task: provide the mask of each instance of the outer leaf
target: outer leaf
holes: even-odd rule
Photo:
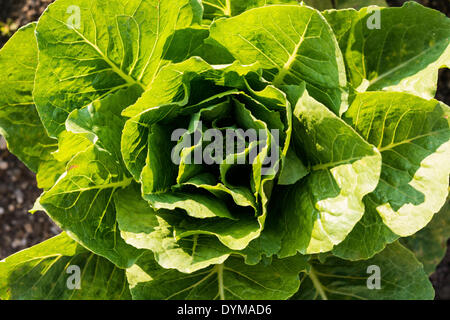
[[[210,20],[221,17],[229,17],[238,15],[250,9],[275,4],[297,4],[300,2],[296,0],[205,0],[207,1],[201,0],[205,10],[204,18]],[[317,4],[321,1],[312,0],[313,4]]]
[[[191,273],[214,264],[223,263],[232,253],[243,256],[247,264],[254,265],[261,261],[263,255],[271,256],[280,250],[276,242],[276,237],[269,232],[264,232],[256,239],[251,241],[259,227],[254,220],[242,221],[216,221],[205,223],[201,223],[191,218],[185,216],[182,212],[161,210],[156,211],[149,206],[148,202],[142,199],[138,186],[133,185],[115,195],[115,201],[117,213],[117,218],[123,239],[129,244],[137,248],[154,251],[156,260],[163,268],[176,269],[182,272]],[[235,251],[229,247],[237,248]]]
[[[383,90],[408,92],[429,99],[435,96],[439,68],[450,66],[450,19],[437,11],[423,7],[415,2],[408,2],[401,8],[384,8],[380,10],[381,29],[368,28],[368,19],[373,19],[373,12],[365,8],[358,12],[347,10],[326,12],[325,16],[341,40],[340,44],[346,63],[350,82],[359,92]]]
[[[132,294],[134,299],[150,299],[167,300],[171,299],[188,300],[224,299],[231,300],[277,300],[286,299],[295,293],[299,286],[299,272],[306,269],[306,259],[300,256],[282,260],[274,259],[270,265],[261,264],[254,266],[246,266],[240,258],[230,257],[225,263],[188,275],[172,270],[162,269],[153,259],[152,254],[142,256],[137,264],[126,270]]]
[[[359,9],[365,7],[373,5],[376,5],[382,7],[386,7],[388,6],[385,0],[335,0],[336,5],[336,9],[340,9],[351,8]]]
[[[52,153],[52,160],[46,162],[40,166],[37,177],[40,186],[46,191],[52,187],[60,176],[66,171],[68,162],[76,155],[86,150],[94,144],[98,147],[110,153],[113,161],[121,163],[120,144],[121,132],[125,121],[121,116],[122,109],[134,103],[141,93],[141,89],[137,86],[133,86],[129,88],[120,90],[99,101],[98,100],[81,109],[77,109],[70,113],[66,122],[66,130],[59,135],[58,142],[58,150]]]
[[[406,94],[398,93],[367,93],[358,95],[346,115],[346,120],[368,141],[377,146],[383,156],[383,167],[379,185],[370,198],[384,222],[393,231],[401,236],[410,236],[425,226],[431,219],[434,214],[441,209],[447,199],[450,168],[450,108],[434,100],[426,101],[420,98]]]
[[[204,19],[211,20],[221,17],[229,17],[238,15],[250,9],[260,7],[277,4],[287,4],[291,5],[303,3],[320,11],[335,8],[332,0],[303,0],[305,1],[297,0],[207,0],[202,2],[205,9]],[[334,0],[337,9],[354,7],[359,9],[360,8],[371,5],[387,6],[386,1],[382,0]]]
[[[162,66],[168,63],[170,59],[184,59],[193,48],[188,48],[180,41],[180,37],[173,36],[176,30],[186,28],[200,21],[202,12],[200,5],[196,1],[186,0],[137,0],[127,1],[126,5],[120,0],[103,1],[99,0],[60,0],[50,5],[39,21],[37,29],[37,36],[39,48],[39,64],[34,95],[38,110],[45,126],[51,136],[57,136],[64,128],[64,123],[69,113],[75,109],[81,108],[96,100],[116,91],[134,85],[140,86],[144,89],[150,84]],[[182,44],[186,51],[180,50]]]
[[[386,245],[401,236],[405,237],[413,234],[425,227],[445,203],[448,193],[448,185],[450,169],[450,139],[449,108],[435,100],[427,101],[412,95],[401,93],[378,93],[359,93],[344,118],[369,142],[377,146],[382,155],[383,161],[380,182],[374,192],[365,198],[366,215],[345,241],[334,250],[335,255],[348,259],[366,259],[381,251]]]
[[[421,264],[411,252],[398,243],[390,244],[384,251],[368,260],[364,261],[352,262],[330,257],[322,264],[314,262],[312,266],[312,271],[308,280],[303,281],[299,291],[296,295],[295,299],[314,299],[318,298],[325,299],[346,299],[369,300],[421,300],[434,298],[434,290]],[[368,289],[368,283],[373,285],[373,280],[368,278],[375,273],[367,268],[371,266],[379,267],[381,289]]]
[[[53,187],[58,179],[66,170],[67,163],[78,153],[83,151],[90,147],[93,143],[84,135],[79,135],[66,131],[65,131],[60,134],[58,141],[58,150],[53,152],[51,160],[45,162],[40,165],[37,175],[38,186],[46,191]]]
[[[307,5],[317,9],[318,10],[323,11],[321,10],[332,9],[333,7],[333,1],[331,0],[304,0],[303,2]]]
[[[41,164],[51,158],[50,153],[56,149],[56,141],[49,138],[41,122],[33,101],[32,92],[34,85],[35,72],[37,67],[37,57],[38,53],[36,41],[34,33],[36,25],[34,23],[21,28],[0,51],[0,64],[2,68],[0,75],[0,81],[2,84],[0,88],[0,134],[4,136],[8,144],[9,150],[13,153],[33,171],[36,172]]]
[[[82,247],[64,233],[31,248],[19,252],[0,262],[0,299],[23,300],[92,300],[103,299],[108,300],[131,299],[127,281],[124,270],[119,269],[107,260],[88,251]],[[78,266],[81,272],[80,289],[70,290],[67,283],[73,284],[70,278],[72,271],[67,270],[71,266]]]
[[[126,187],[131,183],[131,179],[124,175],[123,170],[111,155],[92,146],[85,151],[80,153],[69,162],[67,171],[58,181],[55,186],[41,196],[40,203],[52,219],[63,229],[69,232],[71,236],[94,252],[107,258],[120,267],[129,267],[139,255],[138,250],[126,244],[118,234],[115,209],[113,201],[113,195],[118,189]]]
[[[123,108],[135,102],[140,93],[140,88],[131,87],[125,90],[121,90],[100,101],[96,101],[85,108],[73,111],[69,116],[66,126],[69,131],[65,131],[60,135],[58,152],[53,155],[63,169],[55,185],[45,192],[38,201],[52,219],[64,229],[75,239],[94,252],[109,259],[120,267],[127,267],[132,264],[139,254],[138,250],[126,244],[120,237],[115,218],[116,213],[113,201],[113,196],[116,191],[129,185],[131,181],[124,167],[120,152],[120,136],[125,120],[119,117]]]
[[[334,255],[347,260],[355,260],[368,259],[380,252],[385,248],[387,244],[391,243],[397,240],[400,237],[396,234],[385,225],[381,217],[373,206],[368,195],[364,200],[366,210],[363,216],[343,242],[334,247],[332,251]]]
[[[175,226],[182,225],[184,219],[182,213],[178,212],[157,212],[149,206],[148,202],[141,197],[139,188],[134,185],[115,195],[115,202],[117,210],[117,218],[122,236],[128,244],[132,245],[137,248],[152,250],[155,254],[156,260],[162,267],[176,269],[182,272],[191,273],[209,266],[212,264],[219,264],[224,262],[228,257],[231,252],[231,250],[222,244],[214,237],[197,234],[180,239],[176,236],[179,232]],[[176,217],[177,213],[181,218]]]
[[[438,265],[441,262],[445,255],[447,247],[447,241],[450,237],[450,200],[447,200],[446,205],[442,208],[440,212],[436,214],[432,221],[422,230],[410,237],[402,239],[403,244],[414,252],[416,256],[424,265],[425,272],[430,275],[435,272]]]
[[[340,104],[347,99],[343,93],[346,86],[345,70],[342,56],[332,30],[321,14],[316,10],[303,6],[280,6],[253,9],[235,18],[216,20],[211,27],[211,38],[229,50],[237,60],[244,64],[259,62],[265,70],[265,75],[275,86],[290,85],[300,85],[304,80],[312,96],[338,114],[345,111],[346,106]]]
[[[358,135],[355,131],[321,104],[310,97],[305,90],[294,111],[294,141],[299,147],[302,157],[308,161],[312,172],[294,185],[277,189],[273,193],[272,206],[271,212],[278,212],[278,216],[274,215],[268,225],[277,224],[282,238],[282,246],[279,256],[284,257],[292,255],[298,252],[309,254],[330,251],[334,246],[343,241],[363,215],[364,211],[363,197],[374,190],[378,182],[381,166],[381,158],[378,152]]]
[[[99,101],[98,100],[81,109],[77,109],[70,113],[66,122],[66,131],[76,134],[70,135],[74,139],[78,140],[82,139],[90,141],[89,145],[95,144],[102,149],[107,150],[118,163],[122,161],[120,146],[121,134],[126,120],[120,116],[124,108],[136,102],[142,92],[138,86],[134,86],[127,89],[120,90]],[[73,143],[67,143],[60,137],[60,146],[58,158],[64,157],[71,154],[70,150],[64,150],[65,147],[70,148],[74,148]],[[66,161],[71,160],[70,156]]]

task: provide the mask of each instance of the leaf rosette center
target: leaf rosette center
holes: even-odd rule
[[[243,66],[237,63],[224,66],[212,66],[198,58],[192,58],[184,62],[163,68],[151,86],[135,104],[124,110],[123,115],[130,117],[125,126],[122,138],[122,154],[126,165],[137,184],[133,189],[137,196],[148,204],[148,212],[156,216],[158,221],[152,230],[143,232],[147,235],[136,240],[136,232],[127,236],[127,227],[121,223],[119,207],[119,223],[125,240],[137,247],[154,251],[158,261],[162,266],[176,268],[184,272],[194,270],[225,259],[232,253],[243,255],[248,259],[259,259],[261,253],[257,250],[248,251],[249,244],[260,236],[264,227],[273,180],[277,178],[290,136],[290,104],[285,94],[262,79],[258,65]],[[178,259],[164,259],[164,257],[175,253],[188,256],[189,266],[180,266]],[[200,250],[208,251],[206,257]]]

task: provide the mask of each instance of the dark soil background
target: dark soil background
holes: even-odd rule
[[[33,207],[34,202],[40,193],[35,181],[35,175],[31,172],[15,157],[6,150],[6,145],[2,137],[0,137],[0,260],[16,252],[41,242],[59,233],[60,229],[43,213],[29,214],[28,210]],[[0,49],[18,27],[38,19],[45,8],[54,0],[0,0],[0,28],[5,34],[0,33]],[[450,240],[449,249],[444,260],[437,269],[436,273],[432,275],[431,279],[436,290],[436,300],[450,300]],[[450,105],[450,70],[443,70],[440,74],[440,79],[438,88],[437,99]],[[424,5],[439,10],[450,16],[450,0],[419,0]],[[400,6],[406,1],[402,0],[387,0],[391,6]]]
[[[14,156],[7,151],[4,139],[0,135],[0,260],[11,254],[41,242],[61,232],[43,212],[32,215],[28,213],[40,193],[36,186],[35,175],[31,172]],[[0,49],[18,27],[36,20],[51,1],[27,0],[0,0]]]

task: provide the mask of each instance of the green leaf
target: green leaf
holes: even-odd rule
[[[178,212],[156,211],[149,206],[148,202],[141,198],[138,185],[133,185],[115,195],[115,201],[117,212],[117,218],[123,239],[129,244],[137,248],[150,250],[154,252],[156,260],[162,267],[190,273],[203,269],[213,264],[219,264],[223,262],[233,253],[243,256],[247,264],[255,265],[261,261],[263,255],[271,256],[279,250],[273,235],[263,232],[260,237],[254,240],[242,251],[234,251],[223,244],[217,239],[227,239],[225,224],[223,231],[219,231],[215,234],[202,229],[208,227],[192,223],[192,219],[186,219]],[[243,224],[235,223],[228,228],[230,233],[233,229],[236,236]],[[217,230],[221,230],[219,222]]]
[[[366,214],[346,240],[334,249],[333,253],[342,258],[354,260],[367,259],[382,250],[386,244],[395,240],[400,236],[404,237],[412,235],[426,226],[430,221],[435,213],[441,209],[447,199],[450,168],[448,163],[450,144],[449,107],[434,100],[427,101],[412,95],[401,93],[374,92],[358,94],[345,116],[345,120],[350,124],[370,143],[378,147],[383,159],[380,181],[375,191],[365,198]]]
[[[250,192],[247,188],[243,187],[235,187],[227,188],[224,184],[220,183],[214,184],[216,180],[213,175],[206,173],[198,175],[184,183],[186,185],[192,185],[197,187],[208,191],[214,195],[219,198],[225,198],[227,194],[232,197],[235,203],[240,206],[247,207],[251,207],[257,210],[254,196]]]
[[[353,102],[345,116],[346,120],[370,143],[376,146],[382,155],[383,161],[380,182],[375,191],[370,196],[371,206],[375,207],[385,223],[392,231],[401,236],[409,236],[421,229],[430,221],[434,214],[440,210],[445,203],[448,193],[448,185],[450,170],[450,132],[449,107],[434,100],[427,101],[412,95],[400,93],[383,93],[379,92],[359,94]]]
[[[120,115],[123,109],[136,101],[142,91],[137,87],[130,88],[118,91],[99,101],[95,101],[87,107],[73,111],[69,116],[66,122],[67,131],[60,133],[58,151],[53,153],[54,161],[49,162],[49,166],[40,170],[39,175],[46,176],[45,183],[47,187],[44,193],[39,200],[39,204],[53,220],[80,242],[94,252],[109,259],[120,267],[126,267],[133,263],[140,252],[127,244],[120,238],[115,219],[115,208],[112,202],[113,195],[118,189],[128,186],[131,182],[124,167],[120,150],[120,142],[121,132],[125,121]]]
[[[359,13],[358,11],[351,9],[341,10],[329,10],[322,12],[327,21],[332,28],[339,45],[344,55],[344,60],[347,69],[352,67],[348,62],[345,56],[346,51],[349,39],[352,34],[352,27],[354,23],[358,19]],[[351,70],[347,70],[347,74],[350,74]]]
[[[366,142],[349,126],[325,107],[313,99],[304,91],[294,110],[294,130],[293,139],[302,158],[308,161],[310,173],[296,184],[284,187],[280,186],[273,192],[271,212],[277,212],[278,216],[272,215],[272,220],[267,223],[269,227],[275,223],[282,240],[282,245],[279,256],[284,257],[294,255],[298,252],[309,254],[329,251],[336,245],[343,241],[363,215],[365,209],[362,200],[364,196],[374,190],[378,182],[381,166],[381,157],[377,150]]]
[[[382,7],[386,7],[388,6],[385,0],[335,0],[336,4],[336,9],[354,8],[357,9],[370,6],[375,5]]]
[[[287,299],[297,291],[300,283],[299,278],[299,272],[306,269],[306,257],[299,256],[283,260],[273,259],[272,263],[268,265],[262,263],[255,266],[249,266],[243,263],[242,258],[230,257],[225,263],[216,265],[210,268],[187,275],[174,270],[162,269],[154,260],[150,253],[141,257],[137,263],[126,271],[133,299],[172,300],[210,300],[214,299],[229,300],[276,300]]]
[[[104,1],[100,0],[60,0],[51,4],[40,19],[36,30],[39,49],[39,63],[36,80],[34,96],[38,111],[46,128],[51,136],[57,136],[64,128],[64,123],[70,112],[88,105],[92,102],[118,90],[136,85],[146,89],[153,80],[161,68],[172,60],[183,60],[195,47],[188,48],[181,40],[179,35],[175,36],[175,31],[186,28],[201,21],[202,11],[201,6],[196,1],[186,0],[148,0],[144,1],[136,0],[128,1],[125,6],[121,0]]]
[[[385,6],[385,0],[350,1],[240,0],[56,0],[36,23],[20,29],[0,52],[3,86],[0,90],[0,131],[10,147],[37,175],[38,185],[45,190],[31,211],[44,210],[65,233],[0,262],[0,299],[286,299],[290,298],[355,299],[431,299],[434,293],[427,278],[444,253],[445,240],[450,235],[448,213],[450,162],[450,107],[433,99],[438,70],[449,65],[450,19],[412,2],[401,8],[338,9],[375,4]],[[237,150],[230,152],[227,137],[211,137],[207,129],[235,130]],[[67,284],[71,266],[81,267],[81,290],[70,290]],[[381,289],[370,289],[371,273],[381,267]],[[380,12],[381,29],[372,27]],[[198,160],[201,151],[203,163],[190,162],[192,154]],[[244,161],[221,162],[222,148],[228,160]],[[258,132],[255,142],[248,128]],[[219,150],[209,142],[223,142]]]
[[[337,34],[347,67],[349,82],[360,92],[382,90],[408,92],[429,99],[435,97],[439,69],[450,66],[450,19],[438,11],[423,7],[415,2],[407,2],[402,8],[384,8],[380,10],[380,29],[367,27],[377,14],[366,8],[358,12],[349,10],[325,12],[325,16]]]
[[[296,5],[303,3],[320,11],[335,8],[339,9],[352,7],[358,9],[370,5],[387,6],[386,1],[384,0],[335,0],[336,8],[334,5],[332,0],[303,0],[305,1],[297,0],[201,0],[204,8],[204,18],[208,21],[223,17],[232,17],[243,13],[251,9],[271,5],[277,5],[281,4],[288,5]]]
[[[137,186],[134,185],[115,195],[115,202],[117,210],[117,219],[122,236],[128,244],[132,245],[137,248],[150,250],[154,252],[156,261],[164,268],[180,270],[180,272],[191,273],[209,266],[212,264],[219,264],[225,261],[228,257],[231,250],[223,245],[214,237],[197,235],[180,239],[173,236],[176,230],[173,226],[178,221],[183,219],[177,219],[174,212],[158,212],[151,208],[149,204],[141,196]]]
[[[447,249],[447,241],[450,237],[450,202],[448,199],[446,205],[436,214],[431,222],[423,229],[412,236],[401,240],[404,245],[414,252],[419,261],[423,262],[425,271],[430,275],[435,272],[437,267],[444,257]]]
[[[0,52],[0,64],[2,67],[2,71],[0,75],[0,81],[2,85],[0,88],[0,134],[4,136],[7,142],[9,150],[13,153],[33,171],[37,172],[39,166],[51,158],[50,153],[56,149],[56,141],[49,138],[41,122],[34,103],[32,94],[37,63],[37,58],[38,54],[36,41],[34,33],[36,24],[34,23],[21,28],[5,45]]]
[[[58,138],[58,149],[52,153],[52,158],[40,165],[37,175],[38,186],[46,191],[50,189],[55,184],[58,179],[66,170],[67,163],[78,153],[83,151],[90,147],[93,143],[84,135],[79,135],[68,131],[63,131]]]
[[[288,148],[288,151],[285,160],[285,164],[278,180],[278,184],[283,185],[289,185],[294,184],[299,181],[303,178],[308,175],[309,171],[298,156],[297,156],[295,151],[293,151],[294,147]]]
[[[121,235],[127,243],[137,248],[150,250],[154,252],[156,261],[164,268],[180,270],[180,272],[191,273],[209,266],[212,264],[219,264],[225,261],[228,257],[231,250],[223,245],[214,237],[198,235],[177,239],[174,235],[177,229],[172,226],[182,219],[176,217],[174,212],[155,211],[140,195],[138,185],[134,185],[115,195],[115,202],[117,213],[117,220],[121,231]]]
[[[362,218],[356,225],[346,238],[346,239],[333,248],[332,252],[334,255],[343,259],[355,261],[355,260],[368,259],[372,257],[377,253],[381,252],[385,248],[387,244],[391,243],[397,240],[399,236],[390,230],[388,226],[385,225],[381,217],[373,206],[369,197],[364,198],[364,204],[366,209]]]
[[[305,1],[297,0],[207,0],[202,2],[205,10],[204,19],[211,20],[223,17],[229,17],[238,15],[253,8],[261,7],[271,5],[281,4],[294,5],[303,3],[320,11],[335,8],[332,0],[303,0]],[[387,6],[386,1],[382,0],[335,0],[336,8],[340,9],[343,8],[351,8],[349,7],[359,8],[371,5]]]
[[[292,107],[289,108],[287,108],[287,127],[286,134],[287,136],[285,145],[282,154],[283,159],[282,160],[280,173],[278,179],[277,184],[282,185],[287,185],[294,184],[309,174],[309,169],[298,156],[295,145],[292,141],[293,125]],[[303,81],[299,86],[290,85],[282,87],[286,94],[286,98],[289,102],[291,107],[296,105],[306,89],[306,85]]]
[[[124,116],[133,118],[127,121],[123,131],[121,146],[123,159],[127,168],[137,182],[140,180],[143,167],[144,167],[148,156],[148,149],[149,139],[155,140],[165,131],[169,132],[168,128],[160,127],[155,130],[160,129],[160,135],[152,135],[151,126],[169,116],[178,108],[185,105],[188,101],[190,92],[190,78],[195,74],[200,74],[209,69],[209,65],[202,60],[194,58],[182,63],[164,68],[156,79],[154,84],[148,89],[136,103],[123,111]],[[161,141],[163,149],[170,154],[171,148],[167,141]],[[170,163],[168,176],[173,175],[176,179],[176,173]],[[155,152],[153,159],[157,159],[159,153]]]
[[[218,174],[211,179],[203,181],[199,174],[208,172],[207,165],[194,166],[181,163],[179,168],[172,162],[171,152],[178,142],[171,142],[171,133],[178,128],[184,128],[193,134],[195,121],[203,117],[217,129],[217,121],[223,116],[231,117],[232,125],[239,128],[278,129],[282,140],[280,147],[287,148],[289,144],[284,142],[286,117],[281,111],[290,109],[290,105],[282,91],[266,84],[263,89],[253,90],[247,81],[247,77],[258,76],[256,82],[261,85],[258,65],[242,66],[237,63],[225,66],[211,66],[202,60],[194,57],[182,63],[170,65],[163,69],[149,90],[133,105],[126,109],[122,114],[133,117],[126,122],[122,138],[122,153],[126,166],[136,181],[141,184],[143,197],[155,209],[163,209],[174,210],[177,217],[168,222],[166,217],[160,222],[166,225],[165,237],[176,229],[177,240],[196,235],[208,235],[218,239],[222,244],[232,250],[244,250],[251,241],[259,237],[263,228],[267,213],[267,203],[276,173],[261,177],[262,162],[272,142],[267,134],[267,146],[255,163],[250,167],[248,180],[243,179],[247,185],[234,185],[227,179],[234,166],[218,165]],[[258,249],[266,246],[255,246],[250,253],[252,262],[259,253]],[[224,113],[222,109],[226,105],[230,110]],[[274,248],[270,244],[268,252]],[[236,157],[241,155],[231,154]]]
[[[265,75],[275,86],[290,85],[300,85],[303,80],[307,83],[307,87],[313,97],[327,106],[337,114],[342,114],[345,110],[346,96],[345,92],[346,82],[344,62],[335,37],[330,27],[322,15],[317,11],[305,6],[284,6],[280,5],[254,9],[234,18],[217,20],[211,26],[211,38],[229,50],[232,55],[243,64],[250,64],[258,62],[265,71]]]
[[[40,198],[40,204],[52,219],[92,251],[109,259],[119,266],[127,267],[138,256],[138,251],[127,245],[119,236],[115,219],[115,208],[112,202],[113,194],[119,189],[128,186],[131,182],[122,160],[120,148],[120,139],[125,120],[121,117],[121,113],[124,108],[135,102],[142,91],[137,86],[115,92],[102,100],[96,101],[84,108],[75,110],[70,114],[66,122],[67,131],[61,133],[59,139],[59,150],[53,154],[57,168],[50,167],[45,171],[57,176],[50,180],[55,180],[56,184],[52,184]]]
[[[111,94],[103,99],[95,101],[83,108],[74,110],[70,113],[66,122],[66,130],[75,134],[73,139],[78,139],[82,135],[92,143],[90,144],[95,144],[99,147],[110,152],[117,161],[121,161],[121,149],[120,145],[121,135],[125,122],[121,115],[124,108],[134,103],[140,96],[142,91],[138,86],[134,86],[127,89],[123,89]],[[58,152],[64,154],[71,153],[59,150]],[[64,147],[64,141],[60,144]]]
[[[432,300],[434,296],[434,290],[421,264],[410,251],[397,243],[388,246],[385,250],[368,260],[352,262],[333,257],[327,258],[324,263],[313,261],[308,280],[303,280],[299,292],[295,295],[294,299],[370,300]],[[379,268],[380,282],[379,289],[371,287],[377,282],[373,279],[376,275],[374,268]]]
[[[67,170],[54,186],[40,197],[40,203],[49,215],[62,229],[66,231],[79,242],[97,254],[107,258],[120,267],[127,267],[133,264],[140,252],[136,249],[126,244],[117,231],[116,213],[113,198],[116,191],[129,185],[132,179],[127,177],[119,163],[108,152],[99,149],[94,145],[84,151],[77,154],[67,165]]]
[[[169,192],[171,193],[157,194],[145,194],[144,198],[151,203],[155,209],[164,209],[173,210],[177,208],[185,210],[189,216],[200,219],[220,217],[236,220],[223,202],[212,195],[207,195],[176,192]]]
[[[331,0],[304,0],[303,3],[314,8],[320,11],[333,8],[333,1]]]
[[[40,244],[15,254],[0,262],[0,298],[11,300],[126,300],[131,298],[124,270],[119,269],[107,260],[88,251],[78,244],[64,233]],[[71,267],[79,267],[80,275],[79,289],[70,289],[70,285],[76,284],[71,278],[75,274]]]
[[[178,211],[155,210],[141,197],[138,185],[133,185],[115,195],[115,202],[117,213],[117,218],[123,239],[129,244],[137,248],[150,250],[154,252],[156,261],[164,268],[175,269],[188,274],[215,264],[219,264],[225,261],[232,252],[245,257],[247,263],[255,264],[259,262],[262,254],[276,252],[278,248],[274,250],[270,238],[264,238],[261,243],[250,243],[260,232],[260,227],[256,221],[251,219],[236,221],[230,220],[225,221],[219,220],[200,222],[196,219],[191,218]],[[241,252],[237,250],[247,249]]]
[[[204,19],[211,20],[216,19],[222,17],[229,17],[238,15],[250,9],[269,5],[278,4],[299,4],[299,1],[295,0],[201,0],[204,7]],[[320,2],[314,0],[310,2]]]

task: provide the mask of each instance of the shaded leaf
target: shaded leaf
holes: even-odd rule
[[[448,194],[450,130],[449,121],[449,107],[434,100],[427,101],[412,95],[401,93],[374,92],[358,94],[344,118],[369,142],[376,146],[381,153],[383,161],[380,181],[375,191],[365,198],[366,215],[345,241],[334,250],[335,255],[348,259],[366,259],[381,251],[387,243],[392,242],[400,236],[404,237],[412,235],[426,226],[445,203]]]
[[[332,257],[326,259],[324,263],[312,262],[312,272],[307,280],[303,280],[299,291],[293,298],[297,299],[370,300],[432,300],[434,296],[434,290],[422,265],[415,257],[413,253],[398,243],[394,243],[386,247],[386,249],[369,260],[352,262]],[[379,274],[380,285],[379,289],[375,288],[377,283],[374,279]]]
[[[64,233],[35,246],[15,254],[0,262],[0,299],[21,300],[127,300],[131,298],[124,270],[119,269],[107,260],[88,251],[73,240]],[[80,272],[79,289],[70,289],[77,284],[73,276],[76,275],[73,267],[77,267]]]
[[[450,66],[450,20],[443,14],[435,10],[426,8],[415,2],[410,1],[400,8],[386,8],[380,9],[380,28],[368,28],[368,20],[374,19],[376,13],[370,9],[365,8],[358,12],[350,10],[334,11],[325,12],[325,16],[337,35],[347,68],[349,81],[359,92],[384,90],[407,92],[429,99],[435,96],[439,69]]]
[[[437,267],[444,257],[447,249],[447,241],[450,237],[450,202],[448,199],[446,205],[435,215],[430,223],[426,227],[410,237],[405,238],[401,240],[404,245],[414,252],[419,261],[423,262],[425,271],[430,275],[435,272]]]
[[[224,264],[219,264],[207,269],[187,275],[174,270],[162,269],[153,259],[152,255],[144,255],[137,264],[126,270],[132,294],[134,299],[183,300],[214,300],[218,299],[237,300],[268,300],[287,299],[297,291],[300,283],[298,273],[306,268],[306,259],[300,256],[282,260],[274,259],[270,265],[261,264],[254,266],[246,266],[241,258],[230,257]]]

